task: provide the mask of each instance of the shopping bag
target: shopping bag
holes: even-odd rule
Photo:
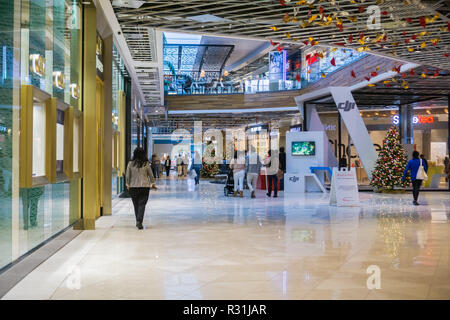
[[[281,180],[284,178],[284,172],[280,169],[278,169],[277,173],[277,177],[280,181]]]
[[[416,177],[417,180],[421,180],[426,181],[428,178],[427,173],[426,173],[424,168],[422,164],[422,159],[420,159],[420,164]]]
[[[195,170],[193,169],[192,168],[189,172],[189,178],[194,179],[197,177],[197,174]]]

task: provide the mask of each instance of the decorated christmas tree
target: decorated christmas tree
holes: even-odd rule
[[[381,192],[394,190],[395,187],[404,188],[410,183],[409,177],[404,181],[401,180],[404,171],[408,160],[404,149],[400,142],[398,129],[394,126],[389,129],[386,137],[383,141],[383,146],[380,152],[377,160],[375,169],[372,174],[372,179],[370,185]]]
[[[203,162],[203,167],[201,170],[201,177],[206,178],[212,178],[220,172],[219,167],[217,163],[215,162],[211,164],[209,164],[205,162]]]

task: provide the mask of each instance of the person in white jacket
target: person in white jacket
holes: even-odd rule
[[[230,167],[233,171],[234,185],[234,192],[233,196],[236,197],[239,191],[240,197],[243,197],[244,180],[245,176],[245,170],[246,166],[245,163],[245,159],[243,155],[237,155],[240,153],[237,151],[235,151],[234,156],[230,163]]]
[[[181,177],[182,173],[182,157],[180,153],[176,159],[176,162],[178,174],[178,177]]]
[[[255,198],[255,192],[258,179],[259,175],[262,165],[258,153],[257,155],[256,150],[252,145],[247,160],[246,168],[247,170],[247,182],[249,189],[251,193],[251,198]]]

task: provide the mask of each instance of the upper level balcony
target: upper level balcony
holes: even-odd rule
[[[273,51],[267,50],[267,53],[249,63],[243,67],[228,71],[228,60],[235,50],[235,45],[191,44],[165,44],[164,51],[164,88],[166,96],[177,95],[206,95],[229,94],[249,94],[303,89],[356,62],[368,54],[348,49],[338,49],[314,47],[302,53],[297,47],[280,51]]]

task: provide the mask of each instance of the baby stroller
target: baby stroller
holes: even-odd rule
[[[225,196],[229,196],[229,195],[234,193],[234,184],[233,171],[231,170],[229,170],[227,174],[227,177],[226,184],[224,188],[224,194]]]
[[[227,176],[226,184],[224,188],[224,195],[227,196],[234,193],[234,183],[233,170],[229,169]],[[247,181],[247,177],[245,174],[244,181],[244,189],[248,189]]]

